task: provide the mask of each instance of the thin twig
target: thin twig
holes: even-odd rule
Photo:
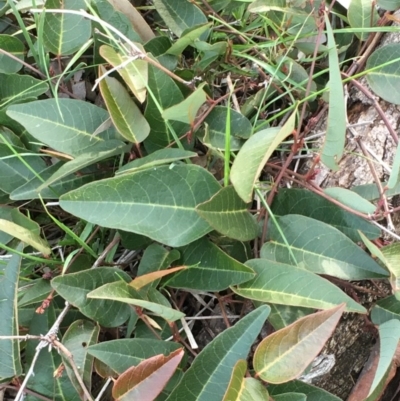
[[[96,398],[95,401],[100,401],[107,388],[112,381],[112,379],[113,378],[109,377],[103,386]]]
[[[113,239],[107,246],[98,258],[94,263],[91,268],[92,269],[96,268],[101,265],[108,254],[115,245],[119,242],[121,238],[120,237],[118,233]]]

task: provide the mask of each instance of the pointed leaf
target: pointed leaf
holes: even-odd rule
[[[326,311],[319,312],[301,319],[291,325],[272,334],[265,338],[258,346],[254,354],[253,363],[257,376],[261,377],[264,381],[277,384],[289,381],[299,377],[306,368],[319,353],[331,335],[339,320],[344,310],[345,305],[341,305]]]
[[[129,282],[131,276],[118,269],[101,267],[94,269],[65,275],[56,277],[51,282],[52,286],[57,292],[62,297],[76,307],[86,316],[96,321],[101,325],[107,327],[117,327],[124,323],[130,315],[130,310],[129,306],[123,303],[111,300],[105,300],[105,301],[87,298],[87,294],[93,290],[107,283],[111,283],[123,279]]]
[[[142,299],[142,294],[138,293],[133,287],[122,281],[117,281],[117,282],[106,284],[101,287],[96,289],[88,294],[87,297],[91,299],[103,299],[121,302],[147,309],[159,316],[171,322],[179,319],[185,316],[185,314],[170,307],[169,307]]]
[[[301,381],[296,380],[287,383],[275,385],[270,383],[268,386],[269,394],[273,397],[278,394],[282,394],[290,392],[303,393],[307,395],[307,401],[343,401],[339,398],[331,394],[324,390]]]
[[[179,349],[167,356],[161,355],[154,356],[141,362],[138,366],[133,366],[125,372],[115,381],[112,393],[114,398],[120,401],[129,401],[135,399],[139,399],[143,401],[153,401],[163,389],[175,371],[181,360],[184,355],[183,349]]]
[[[148,339],[130,338],[128,339],[121,339],[108,341],[93,345],[88,348],[88,353],[96,358],[100,360],[118,373],[121,374],[128,369],[155,355],[162,354],[166,356],[179,349],[181,345],[177,343],[147,338]]]
[[[192,165],[179,165],[171,167],[165,166],[91,183],[60,197],[60,204],[63,209],[94,224],[99,224],[104,227],[116,228],[145,235],[157,241],[173,247],[182,246],[194,241],[211,231],[209,224],[198,216],[195,208],[199,204],[207,200],[219,190],[220,186],[212,175],[200,167]]]
[[[144,140],[148,135],[150,130],[150,126],[135,103],[131,98],[125,88],[117,79],[108,76],[101,80],[99,86],[111,118],[119,133],[127,140],[136,144],[138,144]],[[105,70],[104,67],[100,66],[100,72],[104,74]]]
[[[107,111],[90,103],[78,100],[58,98],[59,112],[56,99],[41,100],[23,104],[13,105],[7,108],[7,114],[12,118],[25,127],[28,132],[38,140],[58,151],[74,156],[88,152],[94,145],[105,140],[114,138],[115,134],[115,130],[113,127],[106,130],[97,135],[93,135],[97,128],[109,118]]]
[[[140,276],[136,277],[129,285],[135,289],[140,289],[145,286],[152,283],[157,280],[157,281],[161,278],[173,273],[180,271],[181,271],[187,268],[186,266],[179,266],[181,267],[177,267],[171,268],[167,270],[163,270],[150,273]]]
[[[348,280],[357,280],[376,277],[387,277],[387,272],[382,268],[366,253],[358,246],[336,229],[326,224],[304,216],[296,215],[287,215],[276,219],[292,253],[296,257],[297,266],[315,273],[326,274]],[[296,265],[279,231],[275,226],[271,224],[269,232],[270,241],[265,243],[261,250],[261,257],[283,263]]]
[[[264,166],[276,148],[287,136],[291,134],[294,128],[296,114],[296,110],[286,122],[284,126],[279,128],[268,128],[258,132],[249,138],[239,152],[232,166],[230,178],[232,183],[240,197],[246,202],[252,201],[252,194],[254,186],[259,177]]]
[[[245,263],[249,266],[257,273],[255,278],[238,286],[232,290],[243,297],[267,303],[273,303],[305,307],[319,309],[328,309],[346,302],[346,310],[350,312],[367,313],[366,309],[343,292],[335,285],[311,272],[292,266],[270,261],[263,259],[254,259]]]
[[[64,13],[46,13],[43,29],[43,41],[48,50],[57,56],[65,55],[69,55],[79,50],[82,46],[91,37],[91,21],[79,15]],[[53,9],[86,10],[86,4],[84,0],[46,0],[46,8]]]
[[[230,286],[244,282],[254,277],[254,273],[252,269],[238,262],[220,249],[214,244],[205,238],[203,238],[181,249],[181,260],[185,266],[192,266],[176,274],[171,278],[166,281],[165,285],[177,288],[184,288],[195,289],[205,291],[220,291],[226,289]]]
[[[332,187],[324,189],[324,193],[325,193],[343,204],[352,208],[353,209],[366,214],[373,214],[377,208],[374,205],[363,198],[356,193],[347,189],[338,187]]]
[[[400,243],[394,243],[384,247],[380,249],[385,261],[385,265],[388,269],[390,273],[390,282],[395,296],[399,299],[400,297]]]
[[[225,330],[203,349],[200,354],[196,357],[190,368],[186,371],[182,379],[167,399],[167,401],[176,401],[185,399],[187,401],[220,401],[223,397],[230,380],[233,367],[238,360],[247,358],[250,348],[260,331],[270,310],[268,306],[264,305],[253,311],[248,314],[232,327]]]
[[[148,63],[143,60],[139,59],[127,63],[128,57],[117,52],[111,47],[106,45],[100,46],[100,55],[109,62],[112,66],[117,68],[117,71],[130,89],[139,102],[143,103],[146,99],[146,86],[148,79]],[[139,43],[134,43],[144,52],[143,48]],[[119,69],[118,67],[122,65]]]
[[[6,266],[0,266],[0,315],[2,319],[2,323],[0,326],[0,336],[14,336],[18,335],[17,297],[18,289],[18,283],[21,261],[21,255],[13,254]],[[10,378],[21,375],[22,371],[20,356],[20,349],[19,340],[0,339],[0,352],[1,356],[0,363],[0,378]],[[22,243],[16,248],[20,253],[23,250]]]
[[[223,401],[234,401],[239,399],[240,393],[243,388],[244,377],[247,371],[247,361],[242,359],[237,361],[233,368],[232,374],[229,382],[228,387],[224,395]]]
[[[72,354],[73,360],[82,379],[85,384],[87,389],[91,390],[92,377],[92,373],[94,357],[87,352],[89,346],[98,342],[97,341],[100,330],[99,326],[87,320],[75,320],[69,327],[63,336],[62,343],[68,350]],[[68,375],[75,388],[82,398],[84,398],[84,394],[80,385],[75,376],[74,372],[70,366],[69,359],[63,355],[64,364]]]

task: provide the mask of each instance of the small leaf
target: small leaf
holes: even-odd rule
[[[62,196],[59,203],[63,209],[92,223],[145,235],[157,241],[173,247],[185,245],[203,236],[212,230],[208,223],[200,218],[195,209],[198,204],[207,200],[219,190],[220,186],[213,176],[202,168],[194,165],[179,165],[171,167],[164,166],[91,183]],[[137,189],[132,193],[132,187]]]
[[[357,32],[357,28],[366,28],[375,27],[379,19],[379,15],[376,8],[371,4],[371,0],[351,0],[348,10],[347,14],[349,23],[352,28],[355,28],[355,34],[359,39],[363,41],[367,40],[369,33],[367,32]]]
[[[187,46],[193,45],[195,41],[199,39],[201,35],[208,31],[212,24],[213,23],[209,23],[203,25],[195,26],[184,31],[179,39],[175,41],[171,47],[167,50],[167,54],[178,56],[182,53]]]
[[[117,52],[111,47],[106,45],[102,45],[99,51],[101,56],[106,60],[114,67],[131,90],[135,97],[142,103],[146,100],[146,86],[148,79],[148,63],[143,60],[139,59],[127,63],[128,57]],[[145,53],[143,48],[140,44],[136,43],[135,44]]]
[[[73,54],[82,47],[85,42],[91,37],[91,21],[79,15],[67,13],[46,13],[43,29],[43,41],[48,50],[57,56]],[[87,8],[84,0],[46,0],[46,8],[53,9],[85,10]]]
[[[284,126],[279,128],[268,128],[258,132],[249,138],[239,152],[232,166],[230,179],[240,197],[246,202],[252,201],[252,194],[254,186],[264,166],[276,148],[287,136],[291,134],[294,128],[296,114],[296,110],[286,122]]]
[[[338,164],[342,156],[345,142],[346,132],[346,107],[344,101],[344,95],[339,64],[338,53],[337,54],[336,44],[328,16],[325,13],[325,25],[327,30],[327,34],[329,50],[328,52],[329,58],[329,106],[326,135],[321,157],[322,162],[329,168],[333,170],[339,170]]]
[[[209,200],[197,206],[196,210],[200,216],[206,220],[215,230],[228,237],[242,241],[248,241],[254,239],[258,233],[258,226],[248,210],[248,206],[237,194],[234,188],[229,186],[222,189]]]
[[[254,259],[245,263],[257,273],[255,278],[240,285],[236,288],[232,288],[234,292],[246,298],[268,303],[273,303],[319,309],[329,309],[343,303],[347,304],[346,310],[350,312],[367,313],[366,309],[343,292],[335,285],[311,272],[291,266],[262,259]]]
[[[138,366],[134,366],[126,371],[115,381],[112,393],[114,398],[119,401],[128,401],[136,399],[143,401],[153,401],[159,394],[172,376],[184,355],[183,349],[178,349],[167,356],[161,355],[154,356],[141,362]]]
[[[2,34],[0,34],[0,48],[6,52],[16,57],[17,59],[24,60],[24,44],[17,38],[13,36]],[[8,74],[19,72],[18,71],[22,68],[23,64],[10,57],[6,54],[0,52],[0,72]]]
[[[393,294],[392,295],[378,301],[373,307],[371,313],[371,318],[372,322],[376,325],[380,325],[390,320],[395,319],[400,320],[400,303]]]
[[[339,320],[344,310],[345,305],[341,305],[326,311],[319,312],[301,319],[291,325],[272,334],[265,338],[258,346],[254,354],[253,363],[257,376],[261,377],[264,381],[277,384],[289,381],[299,377],[316,356],[317,356],[331,335]]]
[[[343,204],[349,207],[362,213],[369,214],[373,214],[377,208],[373,204],[369,202],[354,192],[344,188],[336,187],[332,187],[324,189],[324,193],[337,200]]]
[[[179,319],[185,316],[185,314],[172,308],[142,299],[143,295],[123,281],[119,281],[106,284],[90,292],[87,297],[91,299],[103,299],[113,301],[117,301],[149,310],[159,316],[171,322]]]
[[[148,136],[150,129],[149,125],[139,109],[129,95],[125,88],[117,79],[108,76],[100,81],[100,89],[111,118],[119,133],[127,140],[136,144],[141,142]],[[100,66],[100,72],[104,74],[105,70],[104,67]]]
[[[139,276],[136,277],[129,285],[135,289],[138,290],[145,286],[157,281],[161,278],[166,276],[183,270],[187,268],[186,266],[179,266],[181,267],[176,267],[165,270],[158,271]]]
[[[191,401],[215,401],[223,399],[225,393],[230,380],[233,367],[238,360],[247,358],[251,346],[258,335],[267,317],[270,310],[268,306],[264,305],[248,314],[232,327],[225,330],[206,346],[195,359],[191,366],[184,374],[182,379],[167,399],[167,401],[176,401],[180,400]]]
[[[46,256],[50,256],[51,250],[46,240],[43,239],[38,235],[32,232],[32,231],[10,221],[5,220],[0,218],[0,225],[1,231],[5,232],[12,236],[33,247]]]

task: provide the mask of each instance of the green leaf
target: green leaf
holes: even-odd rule
[[[92,183],[64,195],[60,199],[60,204],[63,209],[92,223],[107,227],[120,229],[145,235],[157,241],[173,247],[183,246],[203,236],[212,230],[209,224],[200,218],[195,209],[198,204],[207,200],[219,190],[220,186],[212,175],[200,167],[193,165],[179,165],[175,166],[163,166],[149,170],[140,171],[130,175],[125,175]],[[132,187],[137,189],[132,193]]]
[[[79,15],[66,13],[46,13],[43,29],[43,41],[48,50],[57,56],[66,55],[71,55],[81,48],[89,39],[91,35],[91,21]],[[84,0],[46,0],[46,8],[53,9],[80,10],[86,10],[86,4]]]
[[[181,347],[181,345],[177,343],[152,339],[144,339],[131,338],[127,339],[121,339],[104,342],[88,347],[88,353],[103,362],[116,372],[121,374],[132,366],[135,366],[144,360],[159,354],[167,355]]]
[[[10,74],[6,74],[0,73],[0,108],[10,104],[32,99],[44,93],[48,90],[48,85],[44,82],[28,75]],[[0,56],[0,65],[1,63],[1,54]]]
[[[328,16],[325,13],[325,24],[327,32],[327,36],[329,49],[328,53],[329,59],[329,81],[328,85],[329,91],[329,105],[326,135],[321,157],[322,162],[330,169],[335,170],[339,170],[338,162],[342,158],[346,135],[346,108],[340,70],[338,55],[336,47],[336,43],[334,37]]]
[[[17,297],[19,273],[21,262],[21,256],[14,253],[6,266],[0,264],[0,315],[2,319],[2,323],[0,326],[0,336],[14,336],[18,335]],[[20,358],[20,349],[19,340],[3,339],[0,342],[0,352],[1,356],[0,369],[0,378],[11,378],[22,374],[22,370]],[[23,250],[22,243],[16,248],[20,253]]]
[[[292,393],[287,393],[274,396],[274,401],[305,401],[307,400],[307,396],[305,394],[290,392]]]
[[[380,235],[380,229],[365,220],[346,211],[324,198],[308,190],[299,188],[292,188],[288,189],[282,188],[275,197],[271,208],[274,214],[280,216],[288,214],[294,214],[303,215],[321,221],[338,229],[355,242],[361,241],[357,230],[361,231],[370,239],[377,239]]]
[[[307,395],[307,401],[341,401],[341,399],[331,394],[324,390],[306,383],[299,381],[295,380],[287,383],[275,385],[269,383],[268,388],[270,396],[274,397],[275,395],[282,394],[290,392],[303,393]]]
[[[18,302],[18,307],[35,304],[42,301],[49,295],[52,290],[49,280],[42,279],[38,279],[26,286],[27,289],[22,289],[22,294],[20,294],[20,298]]]
[[[393,295],[385,298],[378,301],[373,307],[371,313],[371,320],[375,325],[379,325],[384,323],[392,319],[396,319],[400,321],[400,301],[396,299],[397,298]]]
[[[100,81],[100,89],[111,118],[119,133],[127,140],[136,144],[138,144],[144,140],[148,135],[150,131],[150,126],[135,103],[131,98],[124,86],[116,79],[111,77],[106,77]],[[100,70],[104,75],[105,69],[100,66]]]
[[[92,322],[85,320],[75,320],[68,328],[63,337],[62,343],[68,350],[72,354],[73,360],[82,379],[88,390],[90,391],[92,380],[92,373],[94,357],[87,353],[88,347],[96,343],[100,331],[100,327]],[[63,357],[63,361],[68,375],[75,388],[82,398],[84,398],[84,393],[79,383],[76,378],[75,374],[70,365],[69,360],[64,354]]]
[[[167,399],[169,401],[176,401],[181,400],[192,401],[220,401],[224,395],[230,379],[233,367],[238,360],[247,358],[250,348],[260,331],[270,310],[268,306],[264,305],[248,314],[232,327],[225,330],[203,349],[195,359],[191,366],[185,373],[182,379]]]
[[[33,247],[46,256],[50,256],[51,250],[46,240],[42,238],[37,234],[26,228],[7,220],[0,219],[0,223],[1,231],[5,232],[10,235]]]
[[[375,27],[379,19],[379,15],[376,8],[372,6],[370,0],[351,0],[347,13],[348,21],[351,27],[355,29],[355,34],[359,39],[363,41],[367,40],[369,33],[367,32],[357,32],[357,28],[366,28]]]
[[[324,193],[337,200],[343,204],[349,207],[362,213],[369,214],[373,214],[377,208],[373,204],[369,202],[354,192],[344,188],[336,187],[332,187],[324,189]]]
[[[246,202],[252,201],[252,194],[254,186],[265,164],[279,144],[293,131],[295,122],[296,112],[293,113],[283,126],[279,128],[268,128],[258,132],[249,138],[239,152],[232,166],[230,178],[232,183],[240,197]]]
[[[98,128],[109,118],[107,111],[88,102],[71,99],[60,98],[35,101],[28,103],[9,106],[6,113],[23,126],[33,137],[56,150],[76,157],[81,154],[86,153],[95,145],[106,140],[115,138],[115,128],[111,127],[97,135],[93,135]]]
[[[177,273],[171,278],[166,281],[165,285],[177,288],[195,289],[205,291],[220,291],[226,289],[230,286],[244,282],[253,278],[254,274],[253,270],[232,258],[211,242],[205,238],[192,243],[186,247],[180,249],[182,257],[180,263],[191,267]]]
[[[154,4],[156,9],[168,27],[176,36],[180,37],[185,30],[194,26],[207,23],[207,18],[197,6],[186,0],[154,0]]]
[[[387,277],[387,272],[381,267],[357,245],[335,228],[313,219],[298,215],[287,215],[276,219],[297,262],[297,266],[306,270],[321,274],[326,274],[348,280],[358,280],[370,278],[380,278]],[[292,265],[296,265],[292,258],[284,240],[275,225],[271,225],[269,232],[270,241],[264,244],[261,250],[261,257]]]
[[[394,11],[399,9],[400,5],[400,1],[398,0],[378,0],[377,3],[378,6],[383,9],[389,11]]]
[[[117,171],[116,175],[122,174],[131,173],[138,171],[165,164],[173,163],[173,162],[182,160],[188,158],[192,158],[197,156],[197,153],[179,149],[175,148],[167,148],[165,149],[161,149],[154,152],[149,155],[134,160],[126,164]]]
[[[87,297],[91,299],[103,299],[113,301],[117,301],[138,307],[146,309],[165,319],[170,322],[176,321],[185,316],[185,314],[172,308],[143,299],[143,294],[136,290],[128,284],[122,281],[115,282],[106,284],[90,292]]]
[[[319,353],[331,335],[339,320],[344,310],[344,304],[328,310],[319,312],[305,317],[285,328],[275,332],[264,339],[258,346],[254,354],[253,361],[253,365],[257,375],[265,381],[276,384],[286,382],[294,379],[300,376],[307,367]]]
[[[311,272],[292,266],[263,259],[254,259],[245,263],[256,272],[256,277],[253,279],[240,285],[236,288],[232,288],[234,292],[246,298],[268,303],[273,303],[319,309],[329,309],[343,303],[347,304],[346,311],[350,312],[367,313],[366,309],[343,292],[335,285]]]
[[[202,105],[206,102],[207,96],[203,88],[206,85],[203,83],[192,93],[188,97],[178,104],[166,109],[162,112],[162,117],[167,120],[172,120],[193,125],[198,111]]]
[[[299,319],[312,313],[316,310],[312,308],[294,307],[286,305],[270,304],[271,312],[269,316],[268,320],[274,328],[276,330],[278,330],[285,327]],[[257,304],[257,302],[254,303]]]
[[[400,296],[400,243],[394,243],[380,249],[381,253],[384,257],[385,265],[390,273],[390,281],[394,294],[399,300]]]
[[[163,111],[183,101],[183,96],[177,84],[166,74],[156,67],[149,66],[149,78],[148,83],[149,89],[155,97],[149,96],[144,114],[151,128],[149,136],[144,143],[146,150],[150,153],[167,146],[174,140],[169,128],[158,107],[157,102]],[[178,137],[186,133],[189,129],[189,125],[176,121],[172,121],[171,125]]]
[[[370,201],[378,200],[380,197],[379,191],[376,184],[367,184],[363,185],[358,185],[350,189],[355,192],[367,200]],[[386,196],[389,197],[400,194],[400,182],[393,187],[394,188],[389,188],[385,193]],[[382,187],[388,187],[388,182],[381,182]],[[392,170],[393,177],[395,175],[393,172],[393,165]],[[395,158],[394,165],[396,162],[396,156]]]
[[[369,57],[366,64],[366,70],[369,70],[373,69],[373,71],[368,71],[366,78],[372,90],[380,97],[390,103],[396,104],[400,104],[400,92],[399,88],[400,76],[398,67],[400,56],[400,47],[399,43],[391,43],[380,48],[374,51]]]
[[[16,57],[17,59],[24,60],[24,44],[17,38],[13,36],[2,34],[0,34],[0,48],[4,51]],[[18,72],[22,68],[22,64],[14,59],[9,57],[8,54],[0,53],[0,73],[4,73],[9,74]]]
[[[208,114],[204,121],[206,125],[206,127],[202,141],[208,146],[216,149],[223,150],[225,149],[226,126],[228,118],[228,107],[217,106]],[[245,141],[243,140],[249,138],[252,132],[252,126],[249,120],[243,115],[232,109],[230,111],[230,130],[231,140],[230,147],[231,151],[237,151],[242,147]]]
[[[248,241],[254,239],[258,233],[258,226],[248,210],[248,206],[237,194],[234,188],[230,186],[222,189],[209,200],[197,206],[197,213],[203,218],[216,230],[222,234],[240,241]]]
[[[122,54],[116,51],[111,47],[106,45],[100,46],[100,54],[105,59],[114,67],[131,90],[135,97],[142,103],[146,100],[146,86],[148,79],[148,63],[142,59],[137,59],[128,63],[129,57]],[[142,46],[136,42],[135,45],[141,49],[145,53]]]
[[[121,280],[121,278],[129,282],[131,279],[129,275],[119,269],[100,267],[98,268],[56,277],[52,280],[51,285],[59,295],[76,307],[86,316],[96,321],[101,325],[107,327],[117,327],[124,323],[130,315],[130,309],[128,305],[116,301],[88,299],[87,294],[93,290],[105,284]]]
[[[120,154],[129,152],[130,146],[118,140],[110,140],[108,141],[96,143],[89,152],[81,154],[72,160],[67,162],[59,167],[55,173],[38,187],[37,191],[41,193],[45,189],[62,179],[64,179],[74,173],[101,161]]]

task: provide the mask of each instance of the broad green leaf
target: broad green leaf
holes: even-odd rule
[[[121,339],[104,342],[88,347],[88,353],[96,358],[100,360],[118,373],[121,374],[132,366],[136,366],[142,361],[159,354],[167,355],[181,347],[181,345],[177,343],[153,339],[147,338],[146,339],[131,338],[127,339]]]
[[[400,1],[398,0],[378,0],[377,3],[378,6],[383,9],[389,11],[394,11],[399,9],[400,5]]]
[[[0,48],[4,51],[16,57],[17,59],[24,60],[24,44],[17,38],[13,36],[2,34],[0,34]],[[14,59],[9,57],[8,54],[0,53],[0,73],[12,74],[18,72],[22,68],[22,64]]]
[[[358,185],[350,189],[355,192],[367,200],[370,201],[378,200],[380,197],[379,191],[376,184],[367,184],[363,185]],[[389,188],[385,193],[386,196],[389,197],[400,194],[400,182],[393,187],[394,188]],[[388,187],[388,182],[381,182],[382,187]],[[393,167],[392,172],[393,174]]]
[[[79,175],[75,174],[71,174],[65,177],[60,179],[55,183],[49,187],[43,189],[40,193],[41,199],[57,199],[62,195],[85,184],[107,177],[110,173],[106,171],[98,171],[97,166],[81,170]],[[11,192],[10,199],[15,200],[30,200],[39,198],[39,192],[38,188],[48,179],[59,170],[63,163],[58,163],[45,168],[41,171],[38,171],[38,175],[42,178],[34,177],[24,184]]]
[[[128,63],[129,57],[115,51],[112,47],[106,45],[100,46],[100,54],[105,59],[115,68],[132,92],[139,102],[143,103],[146,99],[146,86],[148,79],[148,63],[142,59],[137,59]],[[144,52],[143,48],[139,43],[134,43]]]
[[[249,138],[239,152],[232,166],[230,178],[232,183],[240,197],[246,202],[252,201],[252,195],[255,183],[258,179],[265,164],[279,144],[289,135],[291,134],[294,128],[296,114],[296,110],[286,122],[285,125],[279,128],[268,128],[258,132]]]
[[[391,43],[380,48],[374,51],[369,57],[366,64],[366,70],[374,69],[373,71],[369,71],[366,77],[369,85],[374,92],[383,99],[390,103],[400,104],[400,93],[399,89],[400,73],[399,75],[398,65],[400,57],[400,43]]]
[[[294,214],[303,215],[321,221],[338,229],[351,239],[357,243],[360,239],[358,230],[362,231],[369,239],[377,239],[380,235],[380,229],[365,220],[346,211],[324,198],[308,190],[299,188],[292,188],[288,189],[282,188],[275,197],[272,206],[272,210],[275,215],[282,216],[288,214]]]
[[[7,220],[0,219],[0,225],[1,231],[5,232],[10,235],[20,240],[26,244],[31,246],[46,256],[50,256],[51,250],[46,240],[42,238],[37,234],[26,228]]]
[[[229,383],[233,367],[239,359],[246,359],[252,345],[259,333],[267,317],[270,310],[268,306],[264,305],[249,313],[232,327],[225,330],[220,334],[201,351],[183,377],[167,399],[169,401],[176,401],[181,400],[192,401],[220,401],[223,397]]]
[[[400,321],[396,320],[391,320],[384,323],[379,326],[379,339],[380,343],[379,356],[379,360],[374,379],[369,392],[366,401],[374,401],[378,399],[385,387],[385,383],[395,354],[397,349],[400,338]]]
[[[53,187],[55,183],[62,179],[64,179],[74,173],[101,161],[120,154],[129,152],[130,147],[123,142],[115,139],[116,140],[111,140],[97,143],[91,148],[89,152],[81,154],[76,157],[72,160],[67,162],[59,167],[55,173],[38,187],[37,191],[41,193],[45,189],[51,186]]]
[[[357,32],[357,28],[366,28],[375,27],[379,19],[379,15],[376,8],[371,4],[371,0],[351,0],[347,13],[348,21],[351,27],[355,29],[355,34],[359,39],[363,41],[367,40],[369,33],[367,32]]]
[[[205,91],[203,89],[206,83],[202,83],[193,93],[191,93],[188,97],[178,104],[166,109],[162,112],[162,117],[167,120],[172,120],[193,125],[198,111],[202,105],[206,102],[207,98]]]
[[[207,222],[200,218],[195,209],[198,204],[207,200],[219,190],[220,186],[212,175],[200,167],[192,165],[179,165],[175,166],[163,166],[92,183],[63,195],[60,199],[60,205],[65,210],[92,223],[145,235],[157,241],[173,247],[183,246],[205,235],[212,229]]]
[[[307,401],[341,401],[341,399],[331,394],[324,390],[309,384],[296,380],[287,383],[275,385],[270,383],[268,386],[269,394],[273,397],[279,394],[284,394],[290,392],[303,393],[307,395]]]
[[[288,393],[277,395],[274,396],[274,401],[305,401],[307,400],[307,396],[306,395],[301,393],[297,393],[291,392],[292,393]]]
[[[205,70],[213,62],[220,56],[225,54],[227,49],[228,43],[224,41],[221,41],[211,44],[201,40],[194,41],[193,47],[194,47],[201,52],[201,59],[196,63],[195,67],[201,70]]]
[[[133,400],[152,401],[156,399],[174,373],[184,355],[183,349],[179,349],[167,356],[161,355],[154,356],[141,362],[138,366],[134,366],[129,369],[118,377],[114,384],[112,391],[113,397],[118,401],[129,401]]]
[[[199,8],[194,4],[186,0],[154,0],[154,4],[156,9],[168,27],[176,36],[180,37],[185,30],[194,26],[207,23],[207,18]]]
[[[259,380],[251,377],[248,377],[243,380],[244,387],[239,399],[237,400],[244,401],[264,401],[269,399],[268,392],[263,383]]]
[[[254,354],[253,361],[253,365],[257,375],[265,381],[276,384],[286,382],[294,379],[300,376],[307,367],[319,353],[331,335],[339,320],[344,310],[345,305],[340,305],[329,310],[319,312],[305,317],[285,328],[275,332],[264,339],[258,346]]]
[[[333,170],[339,170],[338,164],[342,156],[346,137],[346,108],[342,83],[338,56],[335,39],[332,30],[328,16],[325,13],[325,24],[327,32],[327,36],[329,49],[328,53],[329,59],[329,81],[328,85],[329,91],[329,106],[327,124],[327,128],[324,145],[322,151],[321,160],[327,167]]]
[[[64,56],[73,54],[80,49],[91,36],[91,21],[79,15],[66,13],[46,13],[43,29],[43,43],[50,52],[57,56]],[[84,0],[46,0],[46,8],[52,9],[81,10],[86,10],[87,6]]]
[[[31,283],[22,289],[22,297],[20,293],[20,298],[18,302],[18,307],[35,304],[42,301],[49,295],[52,290],[49,280],[44,279],[40,278]]]
[[[106,284],[90,292],[87,297],[91,299],[103,299],[113,301],[118,301],[129,305],[133,305],[140,308],[144,308],[171,322],[179,319],[185,316],[185,314],[172,308],[143,299],[143,293],[140,293],[131,286],[123,281],[119,281]]]
[[[380,325],[390,320],[395,319],[400,320],[400,301],[393,295],[385,298],[378,301],[373,307],[371,313],[371,318],[372,322],[376,325]]]
[[[46,164],[39,154],[35,155],[23,148],[16,147],[14,146],[12,151],[7,144],[0,143],[0,168],[1,174],[0,189],[8,194],[17,188],[25,184],[35,176],[34,172],[43,170],[46,166]]]
[[[209,147],[221,150],[225,150],[225,139],[228,114],[228,107],[217,106],[208,114],[204,121],[206,127],[204,131],[204,136],[202,140]],[[230,111],[230,136],[231,134],[230,147],[231,151],[237,151],[244,145],[244,139],[249,138],[252,132],[252,126],[249,120],[243,115],[232,109]]]
[[[336,187],[332,187],[324,189],[324,193],[337,200],[343,204],[349,207],[362,213],[369,214],[373,214],[377,208],[373,204],[369,202],[354,192],[344,188]]]
[[[195,26],[184,31],[179,39],[175,41],[171,47],[167,51],[167,53],[172,55],[179,56],[185,49],[188,45],[193,45],[195,41],[199,39],[199,37],[209,30],[212,24],[208,23],[200,26]]]
[[[153,94],[155,99],[149,95],[144,115],[151,128],[150,134],[144,143],[146,150],[150,153],[167,146],[174,140],[166,121],[161,115],[161,111],[178,104],[184,100],[182,93],[176,83],[166,74],[159,69],[153,66],[149,66],[149,76],[148,81],[149,89]],[[186,133],[190,127],[186,124],[176,121],[172,121],[171,125],[178,137]],[[155,101],[160,105],[162,110],[160,111]]]
[[[400,299],[400,243],[397,242],[384,247],[380,249],[386,263],[385,264],[390,273],[390,281],[394,294],[396,298]]]
[[[96,321],[101,325],[107,327],[117,327],[124,323],[130,315],[130,310],[129,306],[123,303],[111,300],[99,300],[87,298],[87,294],[93,290],[105,284],[125,279],[128,283],[131,279],[129,275],[118,269],[101,267],[98,268],[56,277],[52,280],[51,284],[58,294],[77,308],[86,316]]]
[[[0,314],[2,321],[0,328],[0,336],[15,336],[19,334],[18,329],[17,299],[18,283],[21,261],[21,255],[13,254],[6,266],[0,264]],[[0,342],[0,352],[1,356],[0,369],[0,378],[11,378],[21,375],[22,370],[20,358],[20,349],[19,340],[3,339]],[[22,243],[16,248],[20,253],[23,250]]]
[[[67,374],[63,374],[58,378],[54,377],[54,372],[60,367],[62,360],[60,353],[53,348],[49,353],[46,347],[40,352],[35,365],[34,374],[30,376],[27,386],[27,388],[37,393],[47,397],[53,400],[68,401],[81,401],[82,399],[76,391]],[[43,314],[34,313],[29,329],[29,334],[34,335],[43,335],[43,333],[47,333],[55,321],[60,312],[53,307],[52,302]],[[31,366],[32,361],[38,341],[28,341],[26,345],[25,354],[26,365]],[[62,324],[70,324],[64,319]],[[32,400],[37,401],[36,397]],[[28,400],[31,396],[27,396]]]
[[[240,241],[248,241],[254,239],[258,233],[258,225],[248,210],[248,206],[237,194],[234,188],[230,186],[222,189],[209,200],[197,206],[197,213],[203,218],[216,230],[222,234]]]
[[[96,144],[115,137],[115,128],[111,127],[97,135],[93,135],[96,130],[109,118],[107,111],[88,102],[72,99],[60,98],[35,101],[28,103],[9,106],[7,112],[8,115],[26,128],[29,133],[38,140],[58,151],[74,156],[86,153]]]
[[[228,288],[229,286],[242,283],[253,278],[254,274],[253,270],[232,258],[211,242],[207,238],[202,238],[181,249],[181,258],[179,262],[190,267],[176,274],[171,278],[166,281],[165,285],[177,288],[195,289],[205,291],[220,291]]]
[[[48,90],[48,85],[44,82],[28,75],[8,74],[0,73],[0,108],[10,104],[32,99],[44,93]],[[1,63],[1,54],[0,56],[0,65]]]
[[[295,307],[286,305],[270,304],[271,312],[269,316],[268,320],[274,328],[276,330],[278,330],[285,327],[299,319],[312,313],[314,313],[315,309],[311,308]]]
[[[188,158],[192,158],[197,156],[197,153],[179,149],[175,148],[167,148],[165,149],[161,149],[141,158],[136,159],[126,164],[116,172],[116,175],[130,173],[138,171],[165,164],[173,163],[173,162],[182,160]]]
[[[148,136],[150,129],[149,125],[139,109],[128,93],[124,86],[116,79],[111,77],[106,77],[101,80],[99,86],[111,118],[118,132],[127,140],[136,144],[141,143]],[[100,66],[100,70],[104,75],[105,69]]]
[[[88,347],[98,342],[97,341],[100,330],[99,326],[87,320],[76,320],[69,326],[62,339],[62,343],[68,350],[72,354],[73,360],[82,379],[88,390],[90,391],[92,380],[92,373],[94,357],[87,353]],[[84,398],[84,393],[79,383],[76,378],[75,374],[70,365],[68,358],[63,355],[63,361],[68,375],[77,392]]]
[[[346,311],[350,312],[367,313],[366,309],[343,292],[335,285],[311,272],[292,266],[263,259],[254,259],[245,263],[257,273],[255,278],[240,285],[232,290],[243,297],[263,302],[305,307],[319,309],[329,309],[343,303],[347,304]]]
[[[320,274],[326,274],[348,280],[358,280],[370,278],[380,278],[387,277],[387,272],[381,267],[365,252],[337,229],[319,221],[301,215],[287,215],[276,219],[293,255],[295,256],[298,267]],[[296,265],[292,258],[284,240],[275,225],[271,223],[269,233],[269,242],[264,243],[260,257],[292,265]]]

